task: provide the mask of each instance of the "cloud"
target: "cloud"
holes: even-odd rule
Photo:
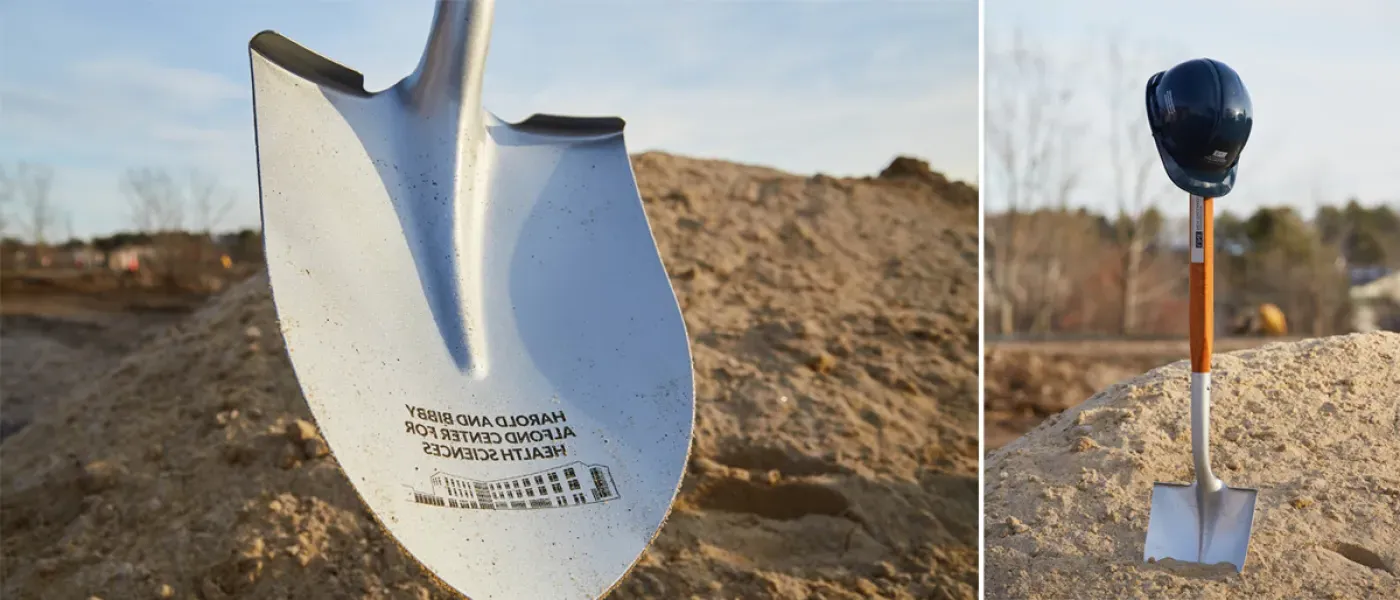
[[[250,95],[246,88],[219,74],[190,69],[168,67],[151,60],[129,57],[78,62],[58,71],[47,80],[0,88],[0,100],[5,104],[7,116],[0,124],[0,135],[30,144],[29,152],[42,154],[99,157],[127,162],[147,160],[163,161],[178,157],[221,156],[220,148],[229,142],[232,132],[244,125]],[[205,131],[206,135],[187,135],[192,131]]]
[[[157,109],[164,113],[202,114],[223,109],[234,103],[247,103],[251,97],[246,82],[236,82],[221,74],[199,69],[166,66],[150,59],[117,56],[80,61],[71,66],[72,81],[82,93],[97,95],[97,99],[114,102],[123,107],[139,102],[152,109]]]
[[[55,198],[73,211],[78,234],[89,234],[126,227],[124,202],[118,187],[123,169],[148,166],[177,169],[195,167],[214,174],[240,198],[226,225],[251,227],[257,219],[256,184],[252,179],[253,168],[250,108],[247,88],[218,73],[169,66],[136,56],[113,56],[75,62],[50,70],[47,78],[0,87],[0,104],[5,115],[0,121],[0,160],[20,159],[47,163],[56,167]]]

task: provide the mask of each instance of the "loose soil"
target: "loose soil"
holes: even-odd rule
[[[697,419],[692,458],[674,513],[658,538],[611,598],[974,598],[977,578],[977,190],[947,181],[917,161],[899,159],[878,178],[799,177],[759,167],[649,153],[633,159],[649,217],[692,334],[697,384]],[[47,400],[31,425],[0,444],[0,508],[5,598],[453,598],[387,537],[361,504],[317,433],[286,356],[264,274],[258,275],[220,295],[189,318],[159,332],[102,374]]]
[[[1109,387],[988,456],[985,485],[987,518],[986,577],[988,598],[1047,599],[1074,598],[1394,598],[1400,582],[1400,414],[1400,334],[1381,332],[1275,344],[1216,356],[1213,362],[1212,449],[1214,470],[1229,485],[1260,490],[1248,560],[1242,575],[1228,567],[1142,562],[1152,483],[1192,481],[1189,412],[1189,361],[1179,361]]]

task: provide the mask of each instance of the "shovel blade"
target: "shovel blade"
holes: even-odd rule
[[[1237,572],[1244,568],[1253,523],[1257,490],[1223,486],[1217,491],[1198,495],[1198,484],[1179,484],[1157,483],[1153,488],[1148,528],[1145,545],[1144,560],[1161,560],[1166,559],[1211,565],[1229,562]]]
[[[512,125],[485,114],[464,118],[407,104],[411,95],[397,87],[373,95],[356,88],[358,75],[276,38],[262,40],[251,55],[266,259],[281,330],[301,388],[325,440],[361,498],[397,542],[442,581],[471,598],[597,598],[618,583],[657,534],[669,512],[687,462],[694,412],[692,362],[684,322],[650,230],[624,145],[620,119],[539,118]]]

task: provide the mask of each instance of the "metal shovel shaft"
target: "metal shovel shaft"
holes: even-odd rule
[[[494,0],[438,0],[427,42],[416,69],[407,79],[405,88],[411,105],[430,114],[447,107],[455,109],[462,118],[462,126],[477,131],[482,125],[482,86],[494,12]]]

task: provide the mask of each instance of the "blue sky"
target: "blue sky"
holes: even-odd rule
[[[511,121],[539,111],[560,114],[615,114],[628,119],[631,150],[653,149],[769,165],[800,173],[873,175],[896,154],[916,154],[954,178],[977,180],[977,3],[973,0],[804,2],[504,1],[498,2],[486,83],[486,107]],[[130,167],[197,168],[215,174],[237,199],[223,229],[257,225],[257,198],[246,43],[258,31],[270,28],[365,74],[370,89],[386,88],[413,69],[426,36],[432,0],[256,0],[236,2],[157,0],[0,0],[0,162],[24,160],[54,167],[54,197],[72,216],[75,232],[82,237],[131,227],[130,214],[117,182]]]
[[[985,14],[988,62],[1016,29],[1056,60],[1079,65],[1059,70],[1061,81],[1078,88],[1086,100],[1065,106],[1071,117],[1098,127],[1077,138],[1073,145],[1086,183],[1076,202],[1102,209],[1114,204],[1109,188],[1112,171],[1103,154],[1103,105],[1114,92],[1100,68],[1108,36],[1116,35],[1136,47],[1144,61],[1124,94],[1131,94],[1140,128],[1139,144],[1152,152],[1141,103],[1146,77],[1186,59],[1204,57],[1218,58],[1238,71],[1250,91],[1256,115],[1254,130],[1242,158],[1235,190],[1217,202],[1217,209],[1249,212],[1261,205],[1293,205],[1311,217],[1319,199],[1334,201],[1354,195],[1370,206],[1384,201],[1400,208],[1400,111],[1394,106],[1400,87],[1400,2],[1385,0],[1301,1],[1237,0],[1233,2],[1190,0],[1151,3],[1104,0],[987,0]],[[989,210],[1005,204],[999,176],[989,155],[984,191]],[[1161,205],[1172,214],[1186,214],[1185,194],[1172,188]],[[1152,173],[1157,186],[1168,185],[1165,174],[1157,166]]]

